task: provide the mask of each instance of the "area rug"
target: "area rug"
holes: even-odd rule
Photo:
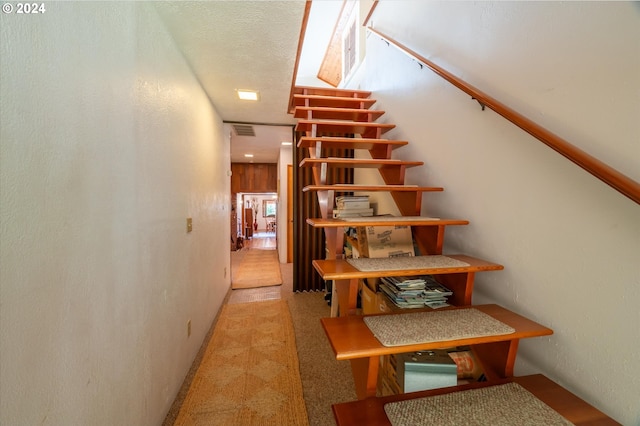
[[[270,250],[250,249],[244,256],[237,270],[232,271],[232,289],[241,289],[262,287],[278,285],[282,285],[282,278],[280,269],[280,265],[276,250]]]
[[[224,305],[205,353],[180,410],[174,425],[244,425],[274,425],[309,425],[299,373],[299,367],[293,326],[287,302],[282,300]]]

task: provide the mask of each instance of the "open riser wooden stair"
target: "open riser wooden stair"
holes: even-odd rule
[[[545,398],[545,392],[552,392],[559,397],[549,405],[570,419],[596,419],[604,424],[617,424],[601,413],[544,377],[512,378],[519,339],[551,335],[554,331],[497,305],[472,305],[475,273],[502,270],[502,265],[462,254],[443,254],[445,227],[467,225],[468,220],[456,218],[431,218],[422,214],[423,194],[443,191],[443,187],[426,187],[405,184],[405,173],[408,168],[422,166],[424,162],[393,159],[394,151],[408,145],[408,141],[387,139],[383,136],[396,125],[377,121],[384,115],[384,111],[372,109],[376,102],[367,91],[296,87],[294,91],[294,115],[297,119],[298,149],[307,149],[307,157],[301,160],[297,167],[312,169],[313,183],[304,187],[302,192],[316,192],[321,217],[306,217],[307,225],[324,230],[326,244],[326,258],[312,260],[313,266],[323,280],[332,282],[331,318],[323,318],[321,322],[338,360],[350,360],[358,397],[365,405],[358,402],[334,405],[334,414],[339,425],[390,424],[382,407],[382,399],[374,397],[384,394],[386,368],[395,355],[463,346],[470,348],[489,385],[515,379],[526,385],[534,380],[544,382],[544,391],[531,390]],[[447,301],[454,306],[443,310],[407,309],[403,311],[420,311],[417,315],[400,316],[402,325],[395,324],[391,335],[396,336],[398,329],[426,328],[421,311],[428,315],[465,315],[473,310],[483,312],[514,331],[495,335],[472,332],[463,338],[457,337],[441,340],[411,340],[400,345],[385,345],[365,322],[373,318],[359,316],[357,306],[358,292],[363,280],[397,276],[410,277],[430,274],[454,293]],[[391,226],[410,226],[413,240],[419,252],[409,263],[416,266],[400,268],[393,267],[365,269],[361,263],[346,260],[344,254],[345,228]],[[401,216],[334,218],[333,211],[337,196],[382,192],[390,193]],[[331,169],[353,170],[358,168],[373,168],[378,170],[385,185],[363,185],[333,181]],[[327,152],[352,152],[356,150],[368,151],[370,158],[337,158]],[[461,325],[445,324],[440,326],[453,336],[460,331]],[[396,400],[413,398],[407,394],[387,396]],[[365,259],[364,263],[387,264],[379,259]],[[448,392],[466,389],[464,384],[448,388]],[[391,394],[403,393],[397,388],[391,390]],[[406,321],[414,325],[406,328]],[[481,385],[473,382],[467,386]]]
[[[443,187],[425,187],[405,184],[405,173],[408,168],[425,165],[422,161],[406,161],[394,159],[393,152],[407,145],[409,141],[385,139],[384,135],[396,125],[377,121],[383,116],[384,111],[372,109],[375,102],[366,91],[297,87],[294,96],[294,115],[298,120],[296,131],[303,135],[297,142],[297,146],[308,149],[308,157],[300,162],[299,167],[309,167],[313,169],[314,184],[306,186],[302,191],[314,191],[317,195],[321,213],[320,218],[307,218],[307,224],[324,229],[328,254],[326,259],[314,261],[314,267],[325,280],[333,280],[338,299],[332,305],[334,315],[355,314],[357,293],[356,283],[359,279],[386,274],[364,274],[352,267],[343,259],[343,230],[345,226],[360,227],[400,225],[411,226],[413,237],[421,256],[441,255],[443,250],[445,227],[469,224],[465,219],[431,218],[422,215],[422,194],[443,191]],[[402,216],[390,221],[379,221],[374,217],[346,221],[331,218],[337,194],[369,193],[381,191],[390,193]],[[454,305],[471,305],[474,278],[476,272],[503,269],[501,265],[464,255],[468,267],[416,269],[402,272],[404,276],[429,274],[438,276],[440,282],[455,292],[451,300]],[[330,168],[372,168],[377,169],[385,184],[379,185],[327,184],[327,175]],[[324,151],[333,148],[368,151],[371,159],[327,157]]]

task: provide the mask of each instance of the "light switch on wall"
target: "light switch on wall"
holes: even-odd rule
[[[191,232],[192,230],[192,218],[187,218],[187,232]]]

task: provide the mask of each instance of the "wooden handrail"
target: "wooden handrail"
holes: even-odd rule
[[[374,3],[372,4],[370,9],[362,25],[366,27],[375,10],[378,5],[378,1],[380,0],[374,0]]]
[[[305,4],[305,8],[301,25],[301,29],[299,35],[298,45],[291,84],[289,97],[288,110],[289,113],[293,113],[294,109],[293,101],[298,69],[305,36],[309,19],[311,8],[312,2],[311,0],[307,0]]]
[[[372,28],[367,26],[368,30],[399,49],[431,70],[479,102],[483,107],[487,107],[541,141],[551,148],[640,205],[640,184],[632,179],[575,146],[548,130],[447,71],[402,44]]]

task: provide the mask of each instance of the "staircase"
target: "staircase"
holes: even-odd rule
[[[312,260],[313,267],[324,281],[333,281],[331,318],[321,318],[321,323],[337,359],[350,361],[358,402],[332,406],[338,425],[389,424],[389,414],[383,408],[386,402],[413,399],[428,393],[406,393],[399,387],[399,355],[413,352],[468,347],[483,374],[477,379],[484,382],[427,391],[430,396],[442,392],[455,397],[457,391],[503,383],[507,380],[522,383],[532,380],[542,381],[530,391],[567,419],[617,424],[603,414],[541,375],[514,378],[514,365],[520,339],[552,335],[552,330],[497,305],[475,305],[470,309],[476,272],[503,270],[502,265],[462,254],[443,254],[445,227],[468,225],[468,220],[425,217],[421,211],[423,193],[444,191],[440,188],[405,185],[405,171],[410,167],[421,167],[422,161],[401,161],[392,159],[393,151],[408,145],[407,141],[383,139],[383,135],[396,126],[376,122],[385,112],[370,109],[374,102],[370,92],[360,91],[296,87],[294,97],[298,149],[308,149],[308,158],[301,159],[299,168],[312,168],[313,184],[305,186],[302,191],[316,193],[321,217],[306,218],[307,225],[324,231],[326,242],[326,258]],[[433,274],[439,282],[453,291],[447,302],[457,307],[417,315],[357,316],[357,290],[362,286],[363,296],[368,285],[362,280],[391,276],[412,276]],[[377,227],[391,225],[409,225],[420,255],[406,258],[401,263],[413,265],[400,269],[389,259],[361,259],[351,263],[343,258],[344,227]],[[439,316],[478,310],[513,328],[513,332],[486,335],[478,329],[461,338],[457,330],[468,327],[445,322],[434,328],[454,330],[449,339],[408,340],[400,344],[385,344],[366,321],[395,321],[390,328],[395,335],[401,329],[426,329]],[[367,217],[334,219],[332,214],[336,196],[368,192],[385,191],[391,194],[402,216]],[[328,175],[353,176],[348,173],[330,173],[332,168],[376,168],[385,184],[373,186],[329,182]],[[372,158],[337,158],[326,153],[366,149]],[[374,264],[375,269],[362,268],[363,263]],[[461,406],[468,406],[468,399],[464,399]],[[516,413],[522,414],[519,402]]]
[[[424,163],[420,161],[400,161],[392,158],[393,151],[407,145],[408,141],[383,139],[383,135],[396,125],[376,122],[385,112],[371,109],[375,101],[367,91],[296,87],[293,94],[294,116],[298,120],[296,130],[300,136],[296,146],[307,149],[309,157],[302,160],[298,166],[312,168],[314,184],[302,188],[304,192],[314,191],[317,195],[321,217],[306,219],[310,226],[323,229],[327,247],[327,258],[313,260],[313,265],[324,281],[333,280],[332,303],[332,316],[355,315],[359,281],[363,279],[391,276],[437,275],[438,281],[453,291],[450,303],[457,306],[471,306],[475,272],[502,270],[504,266],[461,254],[442,255],[446,226],[468,225],[468,220],[424,217],[421,211],[423,193],[444,191],[442,187],[425,187],[405,184],[405,173],[408,167],[421,167]],[[411,226],[413,238],[419,251],[418,266],[402,270],[385,270],[363,271],[355,268],[343,258],[344,227],[370,227],[391,225]],[[337,194],[369,193],[380,191],[390,193],[401,215],[393,218],[365,217],[346,220],[334,219],[332,213]],[[380,185],[327,184],[327,175],[330,168],[376,168],[386,184]],[[371,159],[339,158],[326,156],[326,150],[335,149],[368,150]]]

